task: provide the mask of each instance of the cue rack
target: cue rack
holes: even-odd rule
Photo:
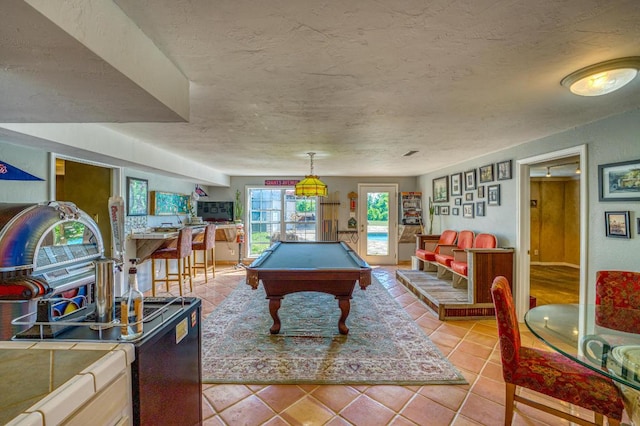
[[[320,241],[338,241],[338,217],[340,202],[338,199],[338,192],[331,194],[326,198],[319,202],[319,216],[321,219],[321,230]]]

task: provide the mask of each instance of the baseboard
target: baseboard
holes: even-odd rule
[[[565,262],[533,262],[533,261],[529,263],[532,266],[563,266],[572,268],[576,269],[580,269],[580,266],[578,265],[573,264]]]

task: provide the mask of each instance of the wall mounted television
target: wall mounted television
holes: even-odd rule
[[[197,216],[202,218],[204,221],[215,222],[234,222],[234,202],[230,201],[197,201]]]

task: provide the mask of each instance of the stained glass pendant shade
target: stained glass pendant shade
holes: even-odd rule
[[[308,175],[302,180],[296,184],[295,189],[295,195],[298,196],[311,197],[316,196],[327,197],[327,185],[322,182],[318,177],[319,176],[313,174],[313,157],[316,153],[310,152],[306,154],[310,155],[310,174]]]

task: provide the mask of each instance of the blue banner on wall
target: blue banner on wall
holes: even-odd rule
[[[43,179],[37,177],[26,172],[7,163],[0,160],[0,180],[9,180],[32,181],[42,181]]]

